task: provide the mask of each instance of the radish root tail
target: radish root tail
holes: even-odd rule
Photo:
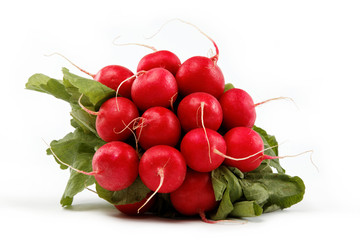
[[[223,153],[216,149],[213,150],[214,153],[231,160],[237,161],[241,161],[246,160],[257,155],[261,153],[264,153],[264,151],[277,147],[279,145],[275,145],[275,146],[270,147],[257,152],[253,154],[243,158],[235,158],[227,155]],[[271,157],[273,156],[264,155],[259,157],[263,157],[265,159],[271,159],[269,158],[265,158],[267,157]],[[278,157],[273,157],[274,159],[276,158],[280,158]]]
[[[84,70],[77,65],[69,59],[62,54],[57,52],[56,52],[49,54],[45,54],[46,57],[50,57],[54,55],[57,55],[65,59],[66,60],[72,65],[82,72],[92,77],[93,78],[95,78],[95,74],[92,74]]]
[[[219,223],[230,223],[245,224],[249,221],[246,220],[241,220],[243,221],[237,220],[233,220],[229,219],[223,220],[211,220],[207,218],[205,213],[202,210],[200,211],[199,212],[200,217],[203,222],[212,224]]]
[[[210,58],[210,59],[216,63],[218,61],[219,55],[219,50],[217,45],[214,40],[210,37],[198,27],[195,25],[191,23],[186,21],[179,18],[175,18],[167,21],[153,34],[147,37],[144,38],[149,39],[150,39],[157,35],[164,27],[165,26],[169,23],[175,21],[179,21],[186,24],[191,26],[195,28],[197,30],[209,40],[211,41],[214,46],[216,52],[215,55]]]
[[[133,45],[140,46],[150,49],[155,52],[159,51],[154,47],[149,45],[138,43],[115,43],[113,42],[114,45],[119,46],[126,46]]]
[[[278,156],[274,156],[264,155],[264,159],[280,159],[292,157],[295,157],[306,154],[306,153],[310,153],[310,160],[312,164],[316,169],[319,173],[319,168],[317,166],[314,162],[312,156],[314,151],[313,150],[309,150],[307,151],[306,151],[293,155]]]
[[[160,178],[160,182],[158,187],[157,188],[145,202],[137,211],[138,215],[139,214],[141,209],[156,195],[162,186],[164,181],[164,171],[165,165],[166,167],[167,161],[164,166],[164,167],[163,167],[158,170],[158,174]]]
[[[204,131],[205,137],[207,142],[208,148],[208,155],[210,163],[211,165],[212,163],[211,152],[211,148],[209,139],[207,133],[204,122],[204,112],[205,102],[201,102],[200,104],[201,112],[201,124]]]
[[[140,71],[138,72],[132,76],[124,80],[118,85],[115,96],[116,98],[116,102],[117,110],[120,111],[119,105],[117,99],[119,94],[118,93],[122,85],[128,81],[139,76],[140,75],[145,73],[147,71]]]
[[[288,97],[278,97],[276,98],[272,98],[258,103],[254,104],[254,107],[256,107],[265,103],[276,100],[284,100],[282,99],[290,100],[295,106],[299,111],[299,108],[296,103],[292,98]]]
[[[78,103],[81,108],[86,112],[92,115],[97,115],[95,116],[99,115],[99,112],[97,112],[87,109],[81,102],[81,100],[83,96],[83,94],[81,94],[78,100]]]
[[[66,163],[61,160],[55,153],[50,145],[43,139],[42,139],[45,144],[47,145],[50,150],[52,154],[56,159],[57,160],[62,164],[77,172],[85,175],[92,176],[96,174],[96,172],[95,171],[91,172],[87,172],[77,169]]]
[[[174,107],[174,101],[175,103],[174,98],[177,97],[178,93],[177,92],[171,97],[170,102],[170,106],[173,112],[175,112]]]

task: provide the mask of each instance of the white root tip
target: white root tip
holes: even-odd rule
[[[95,116],[99,115],[99,112],[97,112],[87,109],[81,102],[81,100],[83,96],[83,94],[81,94],[78,100],[78,103],[81,108],[86,112],[92,115],[96,115]]]
[[[50,54],[44,54],[44,56],[49,57],[54,56],[52,55],[57,55],[65,59],[66,60],[72,65],[82,72],[94,78],[95,76],[95,74],[92,74],[84,70],[77,65],[69,59],[62,54],[57,52],[54,52]]]
[[[211,41],[215,48],[216,53],[210,58],[214,59],[215,63],[217,61],[219,54],[219,50],[216,44],[212,38],[211,38],[204,32],[198,27],[195,25],[187,21],[183,20],[179,18],[174,18],[167,21],[153,34],[149,36],[148,37],[144,36],[146,39],[150,39],[157,35],[164,27],[165,26],[169,23],[174,21],[178,21],[191,26],[195,28],[197,30],[208,39]]]
[[[57,160],[62,164],[79,173],[81,173],[85,175],[91,176],[96,174],[96,172],[90,172],[90,173],[82,171],[73,167],[70,165],[62,161],[55,153],[50,145],[42,138],[43,142],[47,145],[50,150],[52,154],[56,159]]]
[[[137,211],[138,215],[139,214],[141,209],[156,195],[162,186],[164,181],[164,170],[165,166],[164,167],[159,169],[158,172],[159,177],[160,175],[160,182],[158,187],[157,188],[146,201]],[[164,164],[166,165],[167,163]]]
[[[246,160],[257,155],[261,153],[264,154],[264,151],[277,147],[279,145],[274,145],[276,146],[272,146],[264,149],[253,154],[243,158],[235,158],[227,155],[223,153],[216,149],[213,150],[214,153],[219,155],[225,158],[236,161],[241,161]],[[263,155],[259,156],[262,157],[263,157]]]
[[[257,103],[254,105],[256,107],[265,103],[267,103],[271,101],[278,100],[290,100],[299,111],[300,109],[296,103],[292,98],[288,97],[277,97],[275,98],[267,99],[267,100]]]
[[[205,137],[207,142],[208,148],[208,155],[210,163],[211,164],[212,164],[211,149],[210,143],[207,133],[204,122],[204,112],[205,102],[201,102],[200,104],[201,112],[201,124],[204,131]]]

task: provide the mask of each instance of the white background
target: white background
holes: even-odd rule
[[[64,1],[2,1],[0,5],[1,114],[0,235],[0,239],[18,239],[25,237],[35,237],[39,239],[97,239],[101,238],[182,239],[186,238],[291,239],[338,237],[355,240],[359,235],[357,230],[360,198],[357,174],[360,170],[358,144],[359,133],[360,29],[360,5],[358,1],[187,1]],[[143,37],[153,33],[165,22],[175,16],[194,23],[215,40],[220,50],[219,64],[227,81],[249,92],[256,103],[279,95],[293,98],[297,106],[287,100],[271,102],[257,108],[257,124],[276,136],[280,144],[280,155],[293,154],[308,150],[314,150],[313,159],[320,171],[313,166],[309,155],[281,160],[289,175],[297,175],[303,178],[307,188],[304,201],[286,210],[263,215],[257,218],[249,218],[247,224],[206,224],[199,221],[174,221],[152,218],[128,218],[87,190],[76,196],[72,207],[66,210],[60,206],[59,201],[68,177],[68,171],[61,171],[51,157],[45,155],[46,146],[41,139],[48,141],[61,138],[71,130],[69,113],[70,109],[66,103],[47,95],[23,89],[27,80],[33,73],[41,73],[61,79],[61,67],[67,67],[74,73],[85,76],[60,57],[47,57],[43,56],[55,51],[60,52],[88,71],[94,73],[108,64],[117,64],[125,66],[135,72],[138,59],[151,51],[145,48],[134,46],[119,47],[112,44],[112,39],[121,34],[120,42],[138,42],[152,45],[159,49],[168,49],[176,53],[182,61],[194,55],[207,55],[212,46],[210,42],[191,27],[177,22],[170,23],[153,39],[147,40]]]

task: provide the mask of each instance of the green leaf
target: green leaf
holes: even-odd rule
[[[59,140],[55,141],[55,140],[50,143],[51,148],[58,158],[62,161],[72,166],[77,169],[88,172],[92,172],[92,158],[97,148],[106,143],[91,133],[84,133],[81,129],[77,129],[73,132],[68,134],[63,138]],[[71,205],[73,198],[77,193],[81,192],[84,188],[93,184],[95,180],[92,176],[88,176],[77,172],[73,170],[70,170],[70,177],[67,184],[63,195],[61,201],[62,206]],[[55,160],[59,163],[61,169],[67,169],[68,167],[60,163],[54,156]],[[47,149],[47,154],[52,154],[51,150]]]
[[[218,208],[215,213],[211,215],[211,219],[214,220],[219,220],[226,219],[228,215],[234,210],[233,203],[231,200],[230,195],[231,189],[227,187],[222,197],[222,199],[220,203]]]
[[[255,217],[260,215],[263,213],[263,209],[254,201],[242,201],[234,204],[234,208],[232,212],[229,215],[229,216],[238,218],[247,217]]]
[[[68,92],[70,92],[72,96],[72,102],[76,104],[81,94],[85,97],[81,100],[84,105],[91,105],[95,107],[95,109],[99,108],[103,102],[112,97],[115,96],[115,91],[112,89],[92,79],[89,79],[78,76],[69,72],[69,70],[65,68],[62,69],[64,75],[63,80]]]
[[[253,126],[253,130],[257,132],[261,136],[264,143],[264,149],[268,149],[264,151],[265,156],[266,155],[273,156],[279,156],[278,149],[278,143],[275,137],[275,136],[270,135],[264,130],[256,126]],[[282,168],[280,164],[279,159],[273,159],[269,160],[265,160],[264,162],[277,170],[278,173],[285,173],[285,169]]]
[[[263,206],[268,201],[269,197],[269,193],[267,188],[261,183],[254,181],[249,181],[248,179],[244,179],[240,181],[242,184],[243,191],[244,195],[247,200],[256,202],[258,205]]]
[[[64,86],[62,81],[54,79],[42,74],[33,74],[29,79],[25,86],[26,88],[27,89],[45,93],[52,95],[57,98],[67,101],[69,101],[69,100],[71,96],[66,90]]]
[[[92,176],[85,175],[77,172],[73,170],[70,170],[70,177],[67,184],[61,200],[60,202],[62,206],[67,206],[72,204],[73,199],[76,194],[82,191],[87,187],[95,183],[95,178]],[[83,154],[78,154],[76,157],[76,161],[74,161],[73,167],[80,170],[88,172],[92,172],[91,162],[93,154],[91,153],[81,153]]]
[[[91,133],[87,133],[77,128],[74,132],[68,134],[63,138],[59,140],[55,140],[50,143],[50,145],[53,151],[57,156],[62,161],[72,166],[76,165],[77,155],[83,153],[90,153],[94,154],[96,148],[105,144],[105,142]],[[55,160],[59,163],[62,169],[66,169],[67,167],[56,160],[54,155]],[[50,149],[47,149],[47,152],[50,156],[51,152]]]
[[[287,208],[301,201],[305,193],[305,186],[302,180],[298,176],[292,177],[281,173],[275,174],[277,173],[248,173],[245,179],[242,180],[243,184],[244,194],[247,200],[253,200],[265,208],[269,208],[268,212],[275,204],[279,209]]]
[[[139,176],[132,185],[125,189],[118,191],[110,191],[103,188],[98,184],[96,182],[96,190],[99,196],[114,205],[121,205],[134,203],[143,200],[150,191],[142,182]]]
[[[81,127],[85,133],[86,132],[89,131],[98,136],[96,129],[95,123],[96,121],[96,116],[91,115],[83,110],[77,105],[72,104],[71,116],[73,117],[73,121],[77,122],[75,123],[77,124],[72,126],[77,127]]]
[[[220,167],[212,171],[212,180],[215,197],[217,201],[221,201],[217,210],[214,214],[211,215],[211,219],[216,220],[225,219],[228,215],[233,209],[233,203],[239,200],[242,196],[242,189],[240,185],[239,181],[237,177],[233,172],[229,170],[229,168],[224,166],[220,166]],[[239,174],[242,172],[237,172],[237,174]]]
[[[224,92],[225,92],[233,88],[235,88],[233,84],[232,83],[228,83],[224,85],[226,86],[225,87]]]

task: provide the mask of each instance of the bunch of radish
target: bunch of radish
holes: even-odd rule
[[[263,103],[256,104],[247,92],[238,88],[225,89],[225,79],[218,64],[219,50],[215,42],[209,37],[205,35],[214,45],[215,53],[213,57],[194,56],[183,62],[173,53],[166,50],[156,51],[141,58],[135,73],[123,66],[115,65],[106,66],[96,74],[91,74],[81,69],[96,81],[112,89],[117,93],[102,103],[98,109],[89,109],[82,103],[82,94],[78,99],[78,104],[84,112],[95,117],[96,135],[106,143],[98,148],[92,158],[92,171],[83,171],[65,162],[52,151],[57,160],[78,173],[94,177],[97,184],[107,191],[119,191],[129,188],[139,176],[142,183],[151,191],[139,202],[115,205],[121,212],[132,215],[141,214],[149,210],[156,201],[156,195],[162,193],[169,194],[171,203],[178,213],[188,216],[199,215],[205,219],[205,214],[215,209],[220,204],[216,200],[210,174],[221,166],[235,167],[243,173],[255,171],[265,159],[275,159],[280,157],[266,155],[262,138],[253,128],[256,118],[256,106]]]

